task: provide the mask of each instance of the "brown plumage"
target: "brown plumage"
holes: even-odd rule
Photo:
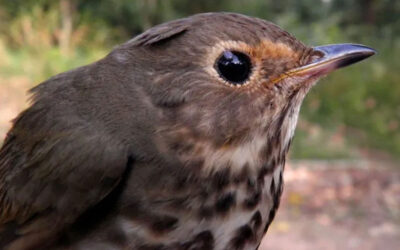
[[[359,45],[339,45],[313,48],[306,46],[274,24],[258,19],[229,13],[202,14],[156,26],[113,50],[109,55],[95,63],[56,76],[32,89],[32,105],[17,117],[0,151],[0,248],[13,250],[26,249],[140,249],[144,250],[205,249],[256,249],[273,218],[278,207],[283,184],[282,175],[286,156],[294,131],[301,102],[312,85],[322,76],[336,68],[356,62],[373,54],[373,50]]]

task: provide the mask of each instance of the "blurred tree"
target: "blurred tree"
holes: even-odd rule
[[[68,54],[70,47],[71,38],[73,26],[73,17],[75,13],[76,10],[75,1],[69,0],[62,0],[60,1],[60,5],[61,21],[62,25],[60,37],[60,47],[63,53]]]

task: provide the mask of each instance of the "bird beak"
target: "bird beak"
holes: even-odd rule
[[[333,45],[319,46],[313,48],[315,55],[320,56],[314,60],[310,63],[301,67],[294,69],[288,72],[288,75],[297,75],[318,76],[322,76],[327,74],[339,68],[347,66],[365,59],[375,54],[377,52],[373,49],[363,45],[351,44],[335,44]]]

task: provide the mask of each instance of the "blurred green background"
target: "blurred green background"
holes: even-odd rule
[[[232,11],[266,19],[276,23],[309,45],[349,42],[365,44],[376,49],[380,53],[366,61],[348,68],[340,70],[322,80],[320,84],[311,91],[303,106],[292,152],[292,158],[320,158],[324,159],[343,158],[357,158],[366,154],[383,153],[398,159],[400,155],[400,74],[399,60],[400,56],[400,1],[379,0],[218,0],[193,1],[187,0],[151,0],[143,1],[121,0],[60,0],[0,0],[0,85],[19,85],[14,81],[23,81],[25,90],[55,74],[92,62],[106,55],[114,46],[127,40],[154,25],[170,20],[201,12],[218,11]]]

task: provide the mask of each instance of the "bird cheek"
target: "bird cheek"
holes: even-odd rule
[[[320,79],[320,76],[316,76],[304,75],[294,76],[286,75],[279,80],[279,81],[274,84],[275,87],[279,89],[281,94],[285,96],[290,97],[293,95],[297,94],[300,92],[304,93],[304,96],[310,90],[312,86],[314,86],[316,82]]]
[[[321,77],[322,76],[314,75],[312,76],[299,76],[295,78],[295,80],[297,83],[298,84],[293,84],[295,89],[301,90],[303,92],[308,93],[308,92],[317,82]]]

